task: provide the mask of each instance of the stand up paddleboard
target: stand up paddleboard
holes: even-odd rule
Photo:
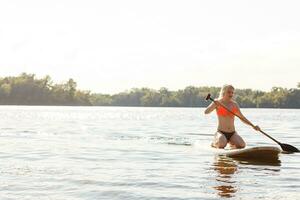
[[[218,155],[223,155],[232,158],[240,159],[263,160],[271,160],[278,159],[278,156],[281,151],[280,149],[276,147],[267,146],[263,146],[261,147],[254,147],[242,149],[224,150],[218,153]]]

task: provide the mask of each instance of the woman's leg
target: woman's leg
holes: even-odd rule
[[[240,136],[236,133],[231,136],[233,137],[231,137],[229,142],[232,148],[243,148],[247,145],[246,144],[242,138],[241,136]]]
[[[218,148],[225,148],[227,144],[227,140],[225,136],[222,134],[218,132],[217,131],[214,137],[214,142],[212,144],[213,147]]]

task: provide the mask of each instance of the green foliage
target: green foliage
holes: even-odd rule
[[[90,98],[90,101],[92,105],[97,106],[110,106],[112,103],[112,97],[110,95],[100,94],[92,94]]]
[[[29,74],[23,73],[19,76],[15,77],[10,77],[0,78],[0,104],[7,105],[87,105],[92,105],[90,101],[90,96],[89,92],[82,91],[76,90],[76,83],[73,79],[69,79],[69,81],[64,84],[53,84],[51,78],[48,76],[40,79],[36,78],[34,74]]]
[[[92,94],[93,100],[91,101],[93,105],[102,106],[135,106],[178,107],[206,107],[210,102],[205,101],[205,97],[209,92],[214,98],[218,98],[220,87],[199,87],[189,86],[184,89],[176,91],[171,91],[166,88],[162,88],[158,90],[155,90],[147,88],[140,88],[142,89],[135,88],[129,91],[122,92],[114,95]],[[279,87],[273,87],[270,92],[266,92],[249,89],[236,89],[235,92],[236,100],[240,105],[241,107],[256,108],[300,108],[300,89],[287,89]]]
[[[286,98],[285,107],[288,108],[300,108],[300,87],[297,88],[299,89],[291,89],[289,90]]]
[[[189,86],[183,89],[175,91],[171,91],[164,87],[157,90],[146,88],[136,88],[113,95],[103,94],[92,94],[88,91],[82,91],[77,89],[77,83],[71,78],[67,82],[60,84],[54,84],[49,75],[39,79],[33,74],[23,73],[16,77],[10,77],[0,78],[0,104],[5,105],[55,105],[94,106],[141,106],[152,107],[156,106],[167,107],[206,107],[210,102],[205,101],[205,97],[209,92],[214,98],[218,98],[220,87],[201,87]],[[300,108],[300,83],[298,83],[297,88],[288,89],[279,87],[273,87],[270,92],[266,92],[249,89],[235,89],[235,95],[236,101],[243,107],[272,108]]]

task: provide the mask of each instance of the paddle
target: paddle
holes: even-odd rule
[[[278,141],[263,131],[261,130],[259,130],[260,132],[275,142],[279,145],[280,145],[283,151],[290,152],[300,152],[297,148],[291,145],[282,143]],[[224,105],[222,104],[220,104],[221,106],[227,110],[227,111],[236,116],[243,121],[245,121],[242,118],[233,112]],[[206,98],[205,97],[206,101],[211,100],[212,102],[216,102],[215,101],[211,96],[209,93]],[[255,127],[252,123],[248,124],[254,128]]]

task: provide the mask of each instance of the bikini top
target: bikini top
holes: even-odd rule
[[[224,116],[222,117],[230,116],[228,117],[233,117],[235,116],[224,108],[225,107],[220,106],[216,108],[217,114],[219,116]],[[230,107],[229,110],[236,114],[237,114],[238,110],[237,106],[234,105],[231,109]]]

